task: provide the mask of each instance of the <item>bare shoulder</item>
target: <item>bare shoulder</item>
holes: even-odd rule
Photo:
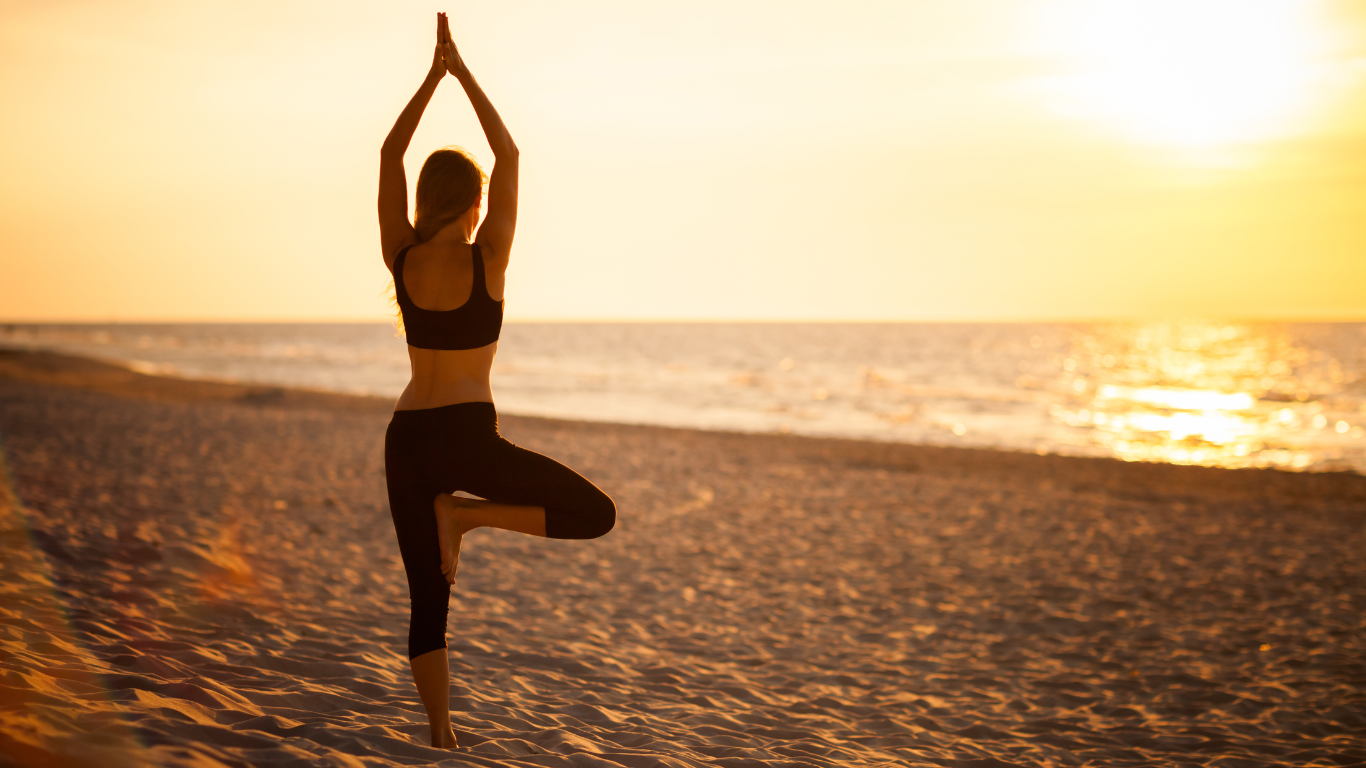
[[[395,262],[399,253],[417,242],[415,230],[409,227],[407,231],[394,235],[392,239],[385,239],[382,232],[381,244],[384,263],[392,274]]]
[[[504,271],[507,267],[510,259],[510,248],[500,247],[477,237],[475,242],[479,247],[479,251],[482,256],[486,270]]]

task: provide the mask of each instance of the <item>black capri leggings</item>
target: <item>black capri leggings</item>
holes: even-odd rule
[[[385,465],[390,508],[410,589],[411,609],[408,649],[410,659],[446,646],[446,625],[450,587],[442,574],[434,502],[437,495],[461,491],[498,503],[545,507],[547,537],[559,539],[589,539],[603,536],[614,527],[616,510],[611,498],[582,476],[550,458],[515,446],[500,436],[493,403],[470,402],[429,409],[395,411],[385,437]]]

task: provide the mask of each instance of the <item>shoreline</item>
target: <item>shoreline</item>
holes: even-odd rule
[[[684,330],[616,323],[602,330],[557,325],[528,326],[510,336],[493,374],[498,404],[506,411],[552,418],[827,437],[1237,468],[1278,468],[1291,471],[1366,471],[1366,409],[1356,348],[1366,326],[1235,328],[1176,322],[1147,326],[1037,327],[984,323],[954,331],[918,324],[858,331],[832,326],[804,331],[788,324]],[[390,327],[254,326],[249,331],[209,325],[17,331],[9,345],[111,359],[149,374],[396,397],[407,382],[408,362]],[[1237,338],[1195,351],[1169,347],[1179,339],[1229,337]],[[1272,348],[1294,350],[1289,369],[1260,358]],[[621,345],[609,359],[598,356],[604,342]],[[1170,371],[1163,362],[1173,354],[1183,361]]]
[[[1133,498],[1181,500],[1183,495],[1228,493],[1279,499],[1307,498],[1366,503],[1366,475],[1347,470],[1298,471],[1269,468],[1226,468],[1055,454],[1046,455],[1002,449],[948,446],[793,434],[761,433],[552,418],[499,412],[500,424],[537,424],[567,430],[640,430],[662,434],[698,433],[739,440],[773,441],[778,444],[827,446],[815,452],[840,451],[861,457],[850,462],[861,465],[883,461],[893,468],[924,465],[935,468],[968,466],[987,473],[1034,474],[1043,482],[1055,482],[1070,474],[1090,478],[1079,485],[1118,491],[1127,483],[1149,488],[1162,486],[1173,490],[1134,490]],[[233,403],[291,409],[390,414],[394,405],[390,398],[276,386],[202,380],[142,373],[113,361],[0,346],[0,378],[155,401]]]

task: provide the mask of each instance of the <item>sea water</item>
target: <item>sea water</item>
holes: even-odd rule
[[[1269,466],[1302,470],[1349,469],[1366,473],[1366,323],[1257,323],[1177,321],[1153,323],[1029,324],[676,323],[507,323],[492,375],[499,411],[552,417],[754,432],[776,432],[1234,467]],[[408,365],[403,339],[390,324],[202,324],[0,325],[0,345],[51,350],[112,360],[142,372],[396,397],[407,383]]]

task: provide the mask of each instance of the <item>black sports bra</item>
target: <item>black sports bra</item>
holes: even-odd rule
[[[425,309],[415,305],[406,290],[403,277],[406,254],[412,245],[403,248],[396,256],[393,269],[396,296],[404,324],[408,344],[416,348],[439,350],[463,350],[483,347],[499,340],[503,316],[503,302],[494,300],[489,296],[486,283],[484,261],[478,244],[471,244],[473,267],[473,281],[468,300],[458,308],[446,311]]]

